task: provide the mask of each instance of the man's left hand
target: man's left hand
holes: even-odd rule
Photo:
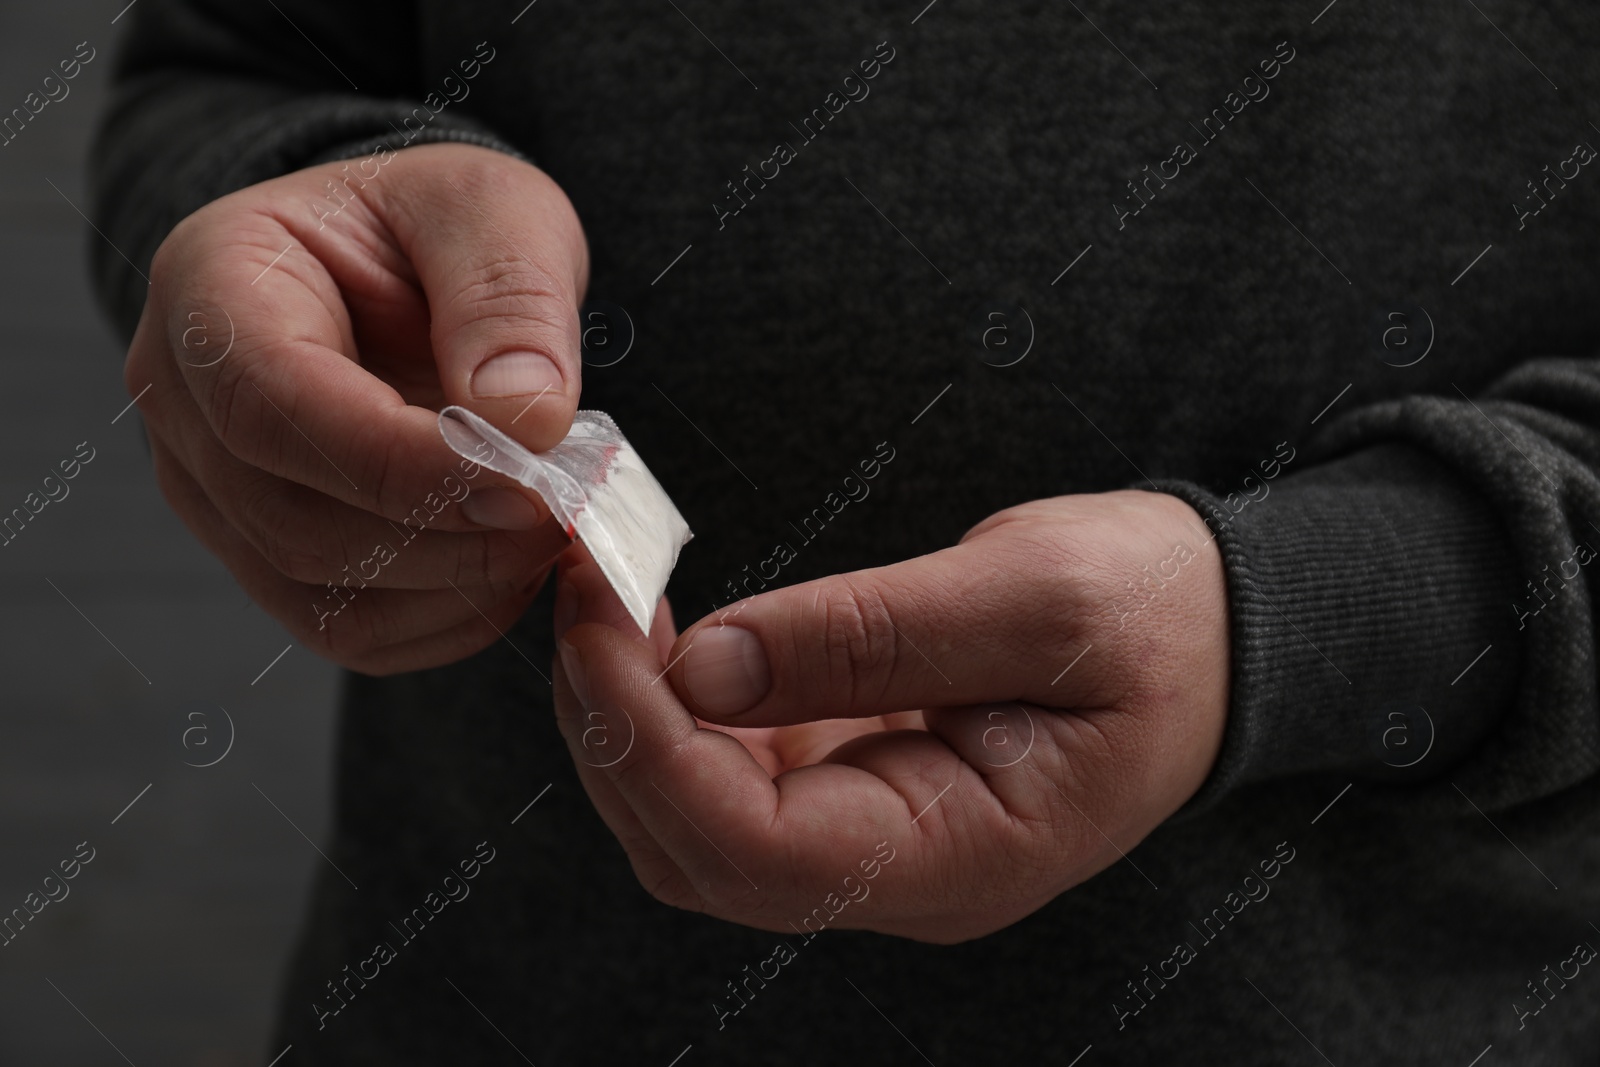
[[[581,548],[565,562],[557,612],[560,649],[555,707],[587,791],[626,850],[642,885],[664,902],[766,930],[862,928],[933,942],[959,942],[1006,927],[1115,862],[1198,791],[1220,750],[1229,695],[1228,611],[1221,557],[1196,512],[1169,494],[1130,491],[1042,500],[1003,511],[971,530],[957,546],[896,565],[834,576],[757,595],[703,619],[676,639],[665,600],[649,639],[641,636]]]

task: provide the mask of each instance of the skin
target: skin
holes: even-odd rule
[[[153,258],[149,297],[126,361],[125,382],[145,418],[159,486],[192,533],[226,564],[246,591],[305,645],[339,664],[374,675],[458,661],[493,642],[526,608],[567,540],[534,495],[479,467],[465,499],[445,507],[408,543],[395,527],[463,467],[436,430],[436,410],[447,402],[469,406],[532,449],[548,448],[569,431],[580,389],[579,308],[587,282],[589,252],[568,197],[541,170],[497,152],[464,144],[409,147],[381,164],[318,166],[250,187],[209,204],[176,226]],[[540,396],[477,397],[472,374],[491,357],[511,351],[544,353],[560,370],[561,384]],[[381,542],[395,547],[395,557],[335,615],[318,616],[339,604],[324,584],[357,572]],[[501,492],[496,526],[473,521],[467,501],[487,501]],[[326,183],[375,171],[376,178],[340,185],[344,208],[334,212]],[[507,504],[519,502],[523,516],[507,521]]]
[[[664,600],[648,639],[639,633],[580,546],[565,557],[558,603],[557,715],[589,795],[626,850],[641,884],[664,903],[763,929],[790,932],[887,840],[894,853],[862,900],[845,905],[829,924],[946,944],[978,937],[1017,921],[1117,861],[1199,789],[1220,750],[1230,689],[1227,599],[1220,556],[1197,514],[1178,499],[1158,493],[1123,492],[1042,500],[1001,512],[973,529],[956,547],[905,562],[767,592],[701,620],[678,637]],[[680,658],[703,630],[720,625],[742,626],[758,636],[771,668],[769,695],[739,716],[716,715],[693,700]],[[1177,544],[1188,546],[1176,574],[1134,614],[1124,584],[1171,559]]]
[[[649,637],[639,633],[581,546],[572,546],[536,501],[513,520],[505,504],[532,496],[478,467],[470,478],[437,433],[435,412],[447,402],[468,406],[532,449],[548,448],[568,433],[580,390],[579,308],[588,279],[588,251],[568,198],[538,169],[484,148],[437,144],[396,152],[332,214],[327,184],[350,173],[339,164],[311,168],[222,197],[176,226],[154,258],[148,302],[127,359],[125,381],[145,417],[160,488],[190,529],[300,642],[346,667],[375,675],[451,663],[484,648],[523,613],[561,551],[555,710],[587,792],[627,852],[640,881],[659,901],[784,933],[823,906],[831,923],[948,944],[1011,924],[1118,860],[1200,788],[1221,746],[1229,689],[1227,603],[1221,561],[1198,516],[1177,498],[1144,491],[1064,497],[1013,507],[980,524],[955,547],[898,564],[771,591],[729,607],[677,635],[665,600]],[[757,636],[771,672],[768,695],[740,715],[719,715],[693,699],[683,657],[707,627],[740,626]],[[558,369],[556,384],[536,395],[476,396],[473,375],[491,358],[510,351],[543,353]],[[453,476],[472,490],[407,543],[395,527]],[[372,558],[377,543],[399,550],[335,615],[320,617],[315,606],[334,604],[327,587]],[[1128,592],[1154,571],[1166,580],[1153,596]],[[471,506],[501,493],[490,523]]]

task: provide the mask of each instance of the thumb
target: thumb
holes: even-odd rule
[[[569,433],[580,393],[580,305],[587,285],[588,253],[583,231],[569,200],[553,180],[533,166],[491,150],[461,145],[419,146],[397,154],[393,164],[407,164],[402,179],[388,186],[395,234],[414,267],[430,308],[432,346],[445,399],[475,412],[532,450],[549,449]]]
[[[834,576],[758,595],[702,620],[680,635],[669,657],[671,681],[681,700],[703,720],[744,727],[775,726],[833,718],[869,716],[913,709],[1019,699],[1041,671],[1020,662],[1041,642],[1039,602],[1046,582],[1024,583],[978,540],[892,566]]]

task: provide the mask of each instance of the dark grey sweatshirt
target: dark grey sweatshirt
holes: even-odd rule
[[[1038,497],[1153,484],[1189,500],[1219,535],[1232,599],[1233,700],[1222,759],[1191,805],[1101,875],[1001,933],[949,948],[854,932],[783,938],[664,908],[647,896],[576,782],[540,673],[504,643],[456,666],[382,680],[350,676],[341,719],[334,860],[362,888],[323,878],[282,994],[283,1064],[1118,1064],[1592,1064],[1600,1047],[1600,861],[1594,595],[1600,537],[1600,165],[1600,6],[1563,3],[1210,0],[1180,5],[947,1],[900,4],[428,0],[386,8],[321,0],[140,0],[97,153],[97,224],[142,267],[175,221],[220,194],[325,159],[456,138],[518,151],[550,172],[574,200],[594,253],[590,297],[626,310],[634,336],[626,358],[592,355],[583,402],[614,413],[697,531],[669,589],[682,625],[757,583],[778,542],[796,550],[779,583],[894,561],[944,546],[996,509]],[[132,331],[146,285],[113,250],[100,246],[98,285],[121,328]],[[810,526],[801,524],[882,441],[895,451],[865,495]],[[547,599],[510,636],[541,668],[551,654]],[[464,861],[476,865],[465,894],[406,922]]]

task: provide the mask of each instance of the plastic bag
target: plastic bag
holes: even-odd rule
[[[581,538],[642,633],[649,634],[653,616],[683,545],[694,536],[679,511],[607,413],[578,410],[569,436],[547,451],[534,453],[465,408],[450,405],[440,412],[438,426],[447,444],[462,457],[507,476],[538,493],[571,537]]]

